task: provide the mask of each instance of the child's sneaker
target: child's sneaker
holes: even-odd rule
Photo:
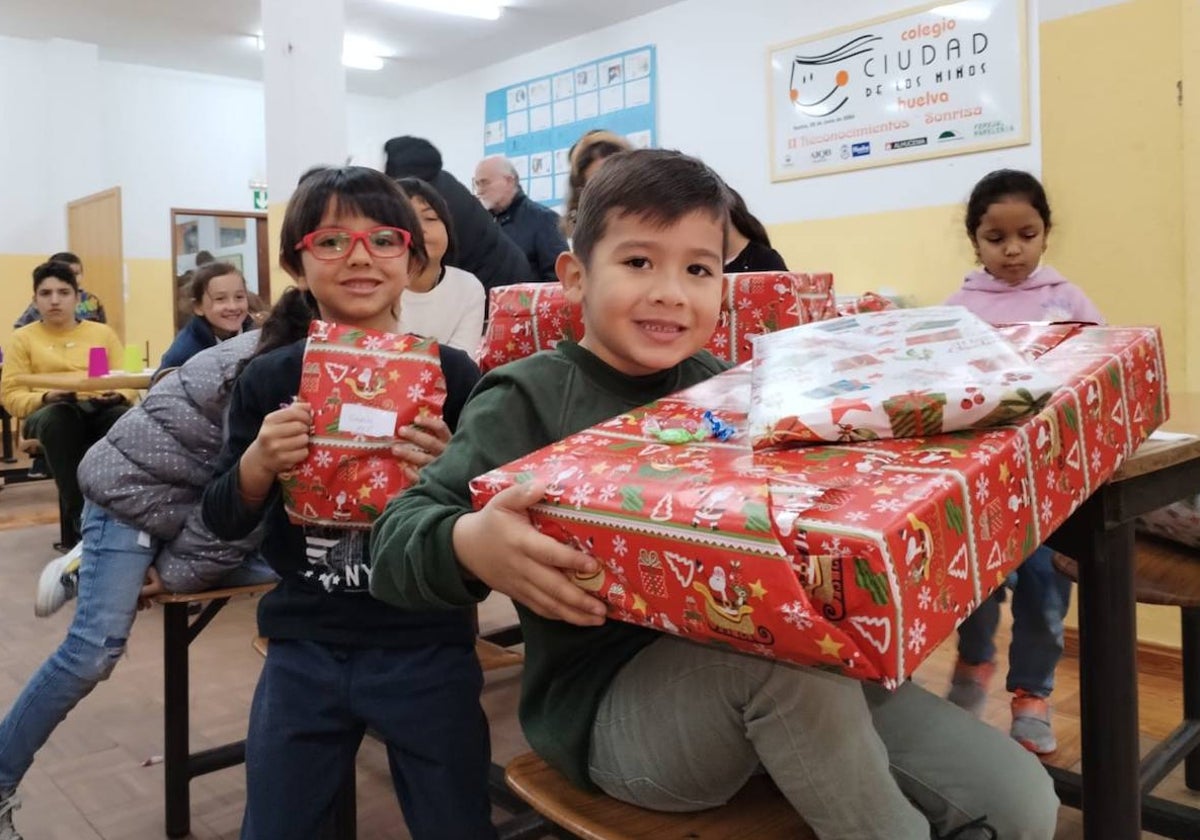
[[[82,555],[82,542],[79,542],[65,554],[58,558],[49,562],[44,568],[38,582],[34,609],[36,617],[49,617],[77,594],[79,568]]]
[[[0,840],[23,840],[22,836],[16,831],[13,821],[12,812],[20,807],[20,800],[15,796],[15,791],[9,792],[0,792]]]
[[[1050,721],[1051,713],[1050,705],[1045,698],[1017,689],[1011,702],[1012,724],[1010,731],[1010,736],[1028,750],[1038,755],[1053,753],[1057,748],[1056,738],[1052,730]]]
[[[956,663],[947,699],[977,717],[982,715],[986,702],[989,686],[996,669],[995,662],[971,664],[959,659]]]

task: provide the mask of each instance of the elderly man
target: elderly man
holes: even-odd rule
[[[557,213],[528,198],[520,187],[518,175],[511,163],[501,155],[486,157],[477,166],[474,179],[475,192],[483,205],[496,219],[503,231],[524,253],[537,279],[543,281],[556,281],[555,263],[559,254],[569,249],[559,227],[560,218]]]

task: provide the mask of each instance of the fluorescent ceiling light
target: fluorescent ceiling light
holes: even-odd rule
[[[349,68],[376,71],[382,69],[384,62],[384,54],[387,50],[375,43],[359,37],[347,35],[343,41],[342,65]],[[265,40],[262,34],[252,36],[259,51],[265,50]]]
[[[388,2],[401,6],[451,15],[476,18],[487,20],[498,20],[505,3],[501,0],[388,0]]]

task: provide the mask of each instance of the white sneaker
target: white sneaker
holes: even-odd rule
[[[78,587],[78,574],[82,553],[82,542],[78,542],[70,551],[47,564],[41,573],[37,587],[34,609],[36,617],[48,617],[57,611],[69,600],[75,597]],[[0,840],[5,840],[1,834]]]
[[[20,800],[16,797],[15,792],[6,793],[0,792],[0,840],[23,840],[22,836],[16,831],[13,821],[12,812],[20,807]]]

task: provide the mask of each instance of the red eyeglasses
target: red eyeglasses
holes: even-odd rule
[[[407,251],[411,243],[411,234],[407,230],[389,226],[381,226],[365,231],[354,231],[338,228],[319,229],[308,234],[296,246],[296,250],[308,250],[315,258],[325,261],[335,261],[345,258],[353,249],[356,242],[361,241],[372,256],[385,259],[399,257]]]

